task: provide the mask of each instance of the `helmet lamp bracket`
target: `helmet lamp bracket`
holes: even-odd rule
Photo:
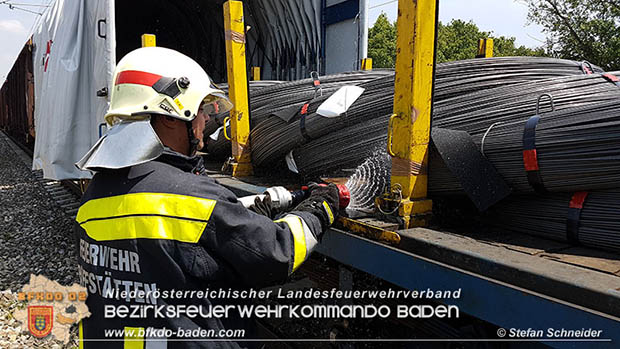
[[[152,85],[152,88],[157,92],[161,94],[167,95],[173,99],[177,97],[181,92],[179,87],[177,83],[177,79],[168,77],[164,77],[162,76],[159,80]]]

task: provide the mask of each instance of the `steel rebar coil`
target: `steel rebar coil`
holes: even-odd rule
[[[506,94],[511,86],[519,86],[515,91],[531,90],[535,91],[533,77],[543,78],[551,76],[573,75],[574,81],[564,82],[565,77],[540,80],[548,81],[549,89],[542,85],[543,90],[565,89],[571,86],[587,89],[583,93],[591,92],[596,94],[600,86],[602,78],[592,76],[590,80],[586,79],[581,70],[581,64],[577,62],[544,58],[512,58],[503,58],[463,61],[438,66],[436,86],[434,124],[454,123],[456,118],[460,122],[459,126],[476,125],[466,113],[455,115],[458,108],[450,109],[448,102],[464,104],[473,93],[464,94],[476,90],[476,103],[483,103],[493,98],[495,90],[499,89]],[[391,114],[393,99],[393,75],[358,84],[366,89],[360,98],[353,104],[346,117],[347,124],[335,119],[326,119],[318,115],[310,113],[305,118],[306,134],[310,137],[304,137],[300,129],[301,125],[299,116],[289,123],[273,117],[259,123],[252,133],[252,154],[255,167],[271,168],[290,151],[316,139],[336,131],[341,132],[342,128],[358,122],[367,121],[379,116]],[[519,112],[527,112],[529,104],[516,98],[510,99],[500,98],[490,105],[495,107],[482,117],[476,114],[479,128],[487,126],[498,114],[495,109],[502,108],[502,103],[513,103],[513,109],[505,118],[519,117]],[[502,74],[496,75],[497,80],[493,80],[491,73],[493,69],[484,69],[479,78],[475,78],[476,70],[488,65],[501,69]],[[451,84],[452,81],[460,81],[460,86],[452,85],[459,91],[447,92],[451,89],[442,89],[443,84]],[[338,163],[327,159],[334,156],[333,152],[327,153],[320,149],[316,154],[322,154],[325,162]],[[568,98],[561,98],[558,103],[560,107],[579,102]],[[324,97],[311,104],[309,111],[313,112],[324,99]],[[306,147],[303,156],[316,157],[315,153]],[[514,103],[524,105],[522,109],[514,108]],[[509,73],[504,72],[511,67],[518,70]],[[323,167],[324,172],[338,168]],[[514,68],[519,61],[523,62],[519,69]],[[473,109],[468,112],[473,115],[477,110]],[[360,155],[357,162],[364,161]],[[533,74],[547,71],[547,74]]]
[[[620,87],[617,96],[613,99],[575,108],[566,109],[540,114],[540,120],[535,129],[535,142],[538,166],[545,189],[552,192],[558,192],[614,188],[619,186],[620,180],[620,107]],[[528,181],[523,155],[524,148],[523,140],[525,121],[524,120],[496,124],[488,128],[488,133],[474,135],[473,140],[510,186],[517,192],[530,192],[534,190]],[[462,187],[438,158],[432,155],[430,163],[429,191],[434,195],[459,193]]]
[[[546,195],[514,195],[496,205],[492,210],[492,214],[488,215],[487,222],[497,228],[546,238],[559,241],[567,241],[567,221],[569,206],[573,193],[558,193]],[[585,246],[617,252],[620,252],[620,220],[618,216],[620,212],[620,189],[605,191],[595,191],[588,193],[579,216],[578,241]]]

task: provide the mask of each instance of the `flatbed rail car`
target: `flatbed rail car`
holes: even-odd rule
[[[401,240],[399,246],[392,246],[365,238],[340,229],[332,228],[324,235],[318,249],[320,253],[337,261],[406,289],[461,290],[461,298],[441,300],[448,305],[456,305],[463,312],[496,325],[508,332],[498,331],[495,341],[516,340],[536,340],[556,348],[586,347],[617,348],[620,341],[620,260],[612,254],[529,236],[505,233],[489,236],[475,233],[461,234],[422,228],[398,230]],[[266,188],[254,179],[239,179],[213,171],[211,175],[239,196],[263,192]],[[600,338],[586,339],[548,338],[548,329],[559,330],[600,330]],[[517,338],[510,335],[510,330],[544,330],[544,338]]]

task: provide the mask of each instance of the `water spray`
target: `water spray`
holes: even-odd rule
[[[351,201],[346,210],[349,217],[357,217],[374,213],[375,207],[375,198],[381,195],[386,187],[389,185],[391,164],[389,155],[383,150],[377,150],[359,166],[351,177],[347,181],[345,185],[349,190],[351,197]]]
[[[375,151],[372,156],[366,159],[361,165],[357,167],[353,175],[347,180],[345,184],[337,184],[339,192],[339,209],[345,209],[348,217],[356,217],[373,214],[375,206],[374,201],[376,197],[380,196],[384,189],[389,184],[390,174],[390,158],[385,151]],[[242,197],[238,199],[245,207],[249,207],[254,204],[256,198],[258,197],[262,200],[269,195],[274,210],[285,211],[296,206],[308,196],[308,188],[305,186],[299,190],[291,191],[281,186],[275,186],[267,189],[264,193]]]

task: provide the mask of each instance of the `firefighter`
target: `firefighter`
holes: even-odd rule
[[[192,59],[176,51],[158,47],[146,47],[130,52],[117,65],[112,89],[110,108],[104,118],[111,128],[76,165],[96,173],[82,198],[75,225],[79,251],[79,282],[88,289],[87,304],[92,315],[80,324],[79,332],[85,347],[125,348],[192,347],[239,347],[235,341],[207,341],[212,338],[180,338],[176,330],[208,330],[237,329],[247,328],[234,311],[223,316],[207,313],[216,305],[225,305],[244,300],[210,297],[178,292],[183,291],[256,289],[282,282],[307,259],[322,234],[333,222],[338,212],[338,192],[334,184],[327,187],[311,186],[310,196],[293,210],[275,220],[242,207],[234,194],[206,175],[201,157],[194,154],[202,147],[204,125],[210,114],[228,111],[232,106],[225,94],[214,85],[204,70]],[[182,306],[202,306],[202,313],[195,317],[179,311]]]

